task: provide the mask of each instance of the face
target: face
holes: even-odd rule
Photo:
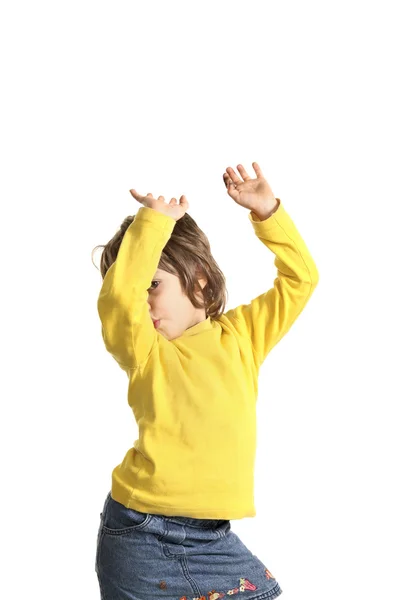
[[[154,320],[160,320],[157,331],[167,339],[172,340],[182,335],[185,330],[202,321],[207,318],[205,308],[199,309],[195,308],[182,289],[178,276],[167,272],[161,269],[157,269],[152,281],[151,286],[148,290],[148,300],[150,316]],[[203,288],[206,283],[206,279],[199,279],[199,285]],[[199,291],[199,299],[202,299]]]

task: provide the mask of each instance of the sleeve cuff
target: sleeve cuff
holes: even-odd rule
[[[164,214],[156,210],[149,207],[141,206],[135,216],[134,221],[137,222],[145,221],[149,223],[155,227],[162,230],[166,229],[171,231],[175,225],[176,221],[174,218]]]
[[[278,208],[267,218],[262,221],[255,215],[253,216],[251,212],[248,213],[248,217],[253,226],[260,228],[264,231],[267,231],[274,228],[279,225],[279,221],[281,217],[285,214],[285,210],[283,206],[280,198],[276,197],[279,202]]]

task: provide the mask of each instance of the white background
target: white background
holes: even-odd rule
[[[136,440],[137,428],[126,400],[127,378],[103,346],[96,304],[102,278],[91,260],[92,249],[113,237],[124,217],[141,208],[127,190],[170,197],[188,196],[189,212],[209,238],[214,257],[226,276],[229,298],[226,309],[245,303],[272,286],[275,275],[274,255],[256,238],[245,210],[228,197],[221,177],[226,168],[242,164],[253,177],[252,162],[256,160],[311,251],[320,275],[319,284],[303,313],[263,364],[259,383],[255,518],[231,521],[233,529],[279,580],[285,600],[400,599],[399,554],[399,286],[399,37],[394,2],[261,2],[87,2],[14,2],[1,9],[1,107],[2,377],[2,591],[7,598],[99,599],[94,563],[99,515],[111,484],[111,472]]]

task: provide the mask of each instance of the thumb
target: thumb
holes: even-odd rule
[[[239,194],[233,181],[229,181],[227,190],[229,195],[234,199],[237,199],[239,196]]]

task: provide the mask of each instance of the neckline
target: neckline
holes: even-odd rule
[[[201,321],[189,328],[184,331],[181,336],[178,336],[181,338],[190,336],[213,328],[210,315],[205,320]]]

